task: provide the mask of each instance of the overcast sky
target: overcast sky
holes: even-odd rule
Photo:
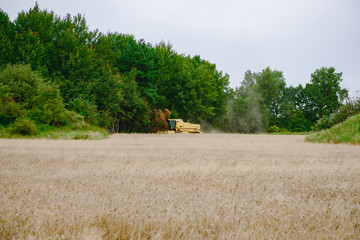
[[[83,0],[37,0],[41,9],[51,10],[62,17],[69,13],[73,15],[80,13],[84,15],[91,30],[99,29],[102,33],[113,32],[132,34],[137,39],[142,39],[153,44],[163,41],[171,43],[177,52],[192,56],[199,55],[204,59],[216,64],[217,69],[229,74],[232,87],[239,86],[246,70],[258,72],[267,67],[278,70],[283,72],[288,85],[304,85],[310,81],[310,74],[323,66],[334,66],[337,72],[343,72],[343,81],[342,86],[350,90],[352,96],[360,87],[360,0],[354,0],[173,0],[103,0],[99,1]],[[0,7],[14,20],[19,12],[23,10],[27,11],[35,5],[35,0],[0,0]]]

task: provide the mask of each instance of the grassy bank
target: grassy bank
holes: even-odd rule
[[[285,131],[287,132],[281,132],[271,133],[267,133],[265,134],[272,135],[309,135],[309,132],[291,132]]]
[[[77,128],[72,126],[60,127],[61,128],[47,126],[39,126],[38,131],[34,134],[31,135],[15,134],[11,131],[11,128],[0,128],[0,138],[21,139],[69,139],[73,139],[78,140],[83,139],[94,140],[98,140],[107,138],[109,134],[107,130],[102,128],[88,125],[85,125]]]
[[[328,143],[348,143],[353,144],[360,145],[360,114],[350,118],[342,123],[338,124],[331,128],[310,134],[305,140],[309,142]]]

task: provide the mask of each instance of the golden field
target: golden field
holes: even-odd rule
[[[360,146],[304,143],[305,136],[243,135],[233,134],[169,135],[115,134],[108,139],[99,141],[47,140],[10,140],[0,139],[0,239],[360,239]]]

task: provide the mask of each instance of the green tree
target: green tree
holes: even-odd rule
[[[336,73],[334,67],[322,67],[321,69],[317,69],[314,73],[311,74],[311,80],[309,84],[307,84],[304,90],[306,95],[304,110],[305,115],[310,121],[314,123],[320,118],[324,116],[328,116],[337,111],[342,104],[343,99],[346,94],[346,90],[342,89],[340,85],[342,81],[342,73]]]
[[[241,82],[241,86],[245,88],[251,87],[255,85],[256,83],[257,85],[257,82],[258,74],[254,72],[251,72],[251,70],[247,70],[245,73],[243,81]]]
[[[290,119],[288,123],[288,127],[287,129],[293,132],[304,132],[312,130],[310,129],[311,125],[308,119],[304,116],[303,112],[299,109],[293,111],[290,117]]]
[[[303,111],[305,105],[304,100],[304,90],[301,84],[296,87],[290,86],[283,89],[280,99],[279,115],[274,123],[277,126],[291,131],[294,129],[290,122],[293,121],[293,116],[298,116],[302,118],[304,116]],[[311,125],[311,122],[307,121],[306,129],[310,129]],[[300,110],[302,114],[297,114]]]
[[[54,49],[53,39],[55,38],[54,31],[54,22],[56,17],[53,12],[44,11],[40,10],[37,2],[34,7],[27,12],[21,12],[16,19],[14,26],[15,31],[14,42],[14,62],[19,62],[31,65],[32,69],[39,71],[44,77],[48,73],[48,69],[51,64],[50,59]]]
[[[89,97],[92,86],[95,79],[101,76],[103,68],[97,68],[92,52],[90,44],[93,40],[93,35],[88,30],[84,16],[78,15],[72,18],[69,14],[68,16],[56,24],[56,38],[54,42],[55,50],[52,58],[52,62],[54,65],[51,73],[56,81],[66,102],[68,102],[72,99],[76,98]]]
[[[228,125],[228,129],[224,129],[227,131],[232,132],[253,133],[260,132],[264,129],[265,125],[264,113],[262,109],[264,101],[259,87],[256,82],[257,73],[252,73],[249,69],[245,74],[244,79],[241,83],[241,86],[235,89],[234,95],[229,98],[228,104],[226,121]]]
[[[124,94],[123,91],[121,83],[119,79],[119,74],[111,76],[109,78],[100,82],[101,81],[96,81],[92,89],[91,94],[94,98],[97,106],[100,111],[109,111],[113,114],[119,111],[119,103],[122,99]]]
[[[149,122],[149,118],[148,114],[150,109],[147,103],[141,97],[139,89],[137,84],[135,80],[136,78],[136,70],[134,69],[126,76],[118,76],[120,82],[121,88],[124,94],[120,102],[120,109],[118,113],[114,117],[114,121],[111,128],[113,132],[127,132],[146,131],[146,126]]]
[[[159,95],[164,96],[165,100],[163,101],[164,107],[170,109],[172,113],[172,117],[181,118],[195,122],[205,122],[220,125],[220,120],[225,113],[226,107],[226,102],[228,95],[229,76],[216,70],[216,66],[200,58],[200,56],[195,56],[192,58],[189,56],[180,55],[173,51],[171,45],[166,45],[162,42],[156,48],[160,57],[161,69]]]
[[[152,106],[157,107],[161,107],[162,99],[158,92],[160,87],[158,82],[160,73],[160,59],[156,50],[151,44],[147,43],[142,39],[138,41],[135,40],[133,36],[125,35],[117,35],[112,36],[114,40],[114,48],[116,52],[120,52],[116,67],[118,68],[121,73],[128,73],[134,69],[135,69],[136,73],[136,80],[141,94]]]
[[[71,100],[70,100],[67,107],[71,111],[73,111],[83,116],[85,122],[89,124],[98,126],[107,127],[110,125],[109,122],[108,115],[107,118],[103,118],[103,122],[105,122],[105,124],[100,124],[101,118],[96,104],[87,99],[80,98],[76,98]]]
[[[198,56],[192,57],[176,53],[169,44],[162,43],[154,46],[142,40],[136,40],[133,36],[114,33],[102,34],[97,31],[89,31],[85,18],[79,14],[73,17],[69,14],[62,18],[49,11],[40,9],[39,5],[35,4],[30,10],[21,12],[13,23],[9,19],[6,13],[0,12],[0,45],[1,49],[0,64],[2,68],[8,63],[18,63],[27,64],[42,75],[45,83],[52,83],[58,87],[63,103],[66,107],[84,115],[85,121],[102,126],[113,126],[117,124],[117,131],[143,131],[148,126],[149,114],[156,109],[170,109],[173,117],[178,117],[197,122],[205,122],[221,127],[226,113],[226,103],[231,91],[229,87],[229,76],[216,69],[216,65],[202,59]],[[34,98],[39,93],[31,93],[18,96],[19,89],[9,95],[14,101],[27,101]],[[25,108],[32,109],[30,101]],[[54,105],[61,105],[59,102]]]
[[[14,51],[13,47],[14,37],[14,25],[10,20],[7,14],[0,9],[0,66],[2,66],[13,62],[14,55],[13,51]]]
[[[282,93],[285,89],[286,85],[285,79],[282,72],[277,70],[272,70],[268,67],[256,75],[256,83],[262,97],[262,109],[264,113],[265,121],[269,123],[265,125],[274,125],[280,113],[281,97]]]

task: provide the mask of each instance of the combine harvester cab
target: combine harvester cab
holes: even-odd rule
[[[201,133],[200,126],[200,124],[194,124],[186,122],[185,122],[181,119],[168,119],[167,121],[169,128],[169,129],[166,133],[170,134],[173,133]]]

